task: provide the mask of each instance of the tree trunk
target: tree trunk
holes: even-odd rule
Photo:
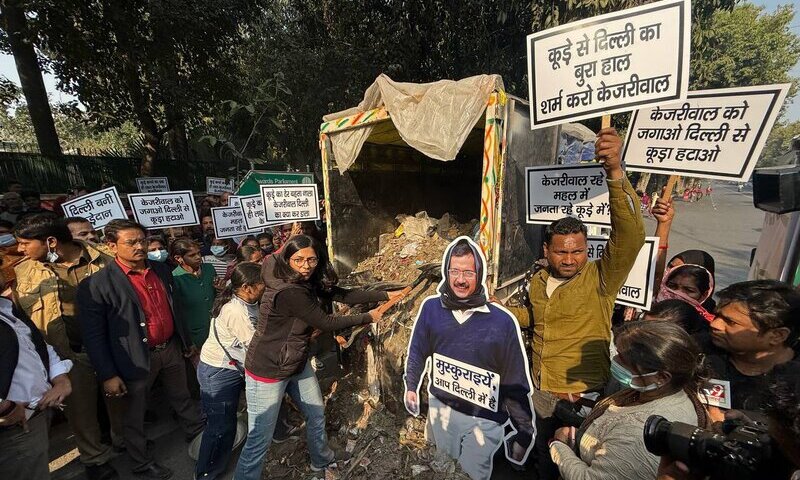
[[[154,168],[157,157],[161,139],[161,136],[155,128],[147,128],[143,126],[142,129],[145,151],[142,160],[140,171],[141,176],[152,176],[154,172]],[[156,124],[153,121],[153,126]]]
[[[50,157],[58,157],[62,154],[39,64],[34,47],[28,36],[26,20],[24,10],[14,1],[0,1],[2,27],[7,34],[10,47],[13,54],[22,89],[26,100],[38,145],[42,155]]]
[[[169,147],[172,158],[180,164],[186,164],[189,159],[189,146],[185,127],[182,120],[178,115],[173,118],[168,114],[168,122],[172,127],[169,133]]]
[[[650,181],[651,173],[644,172],[643,174],[642,172],[638,182],[637,183],[636,190],[644,192],[646,192],[647,187]]]
[[[165,130],[160,130],[151,112],[149,99],[145,94],[139,72],[136,50],[131,45],[132,34],[130,30],[131,26],[124,12],[120,10],[120,5],[113,1],[106,1],[103,6],[108,10],[113,31],[119,44],[120,56],[118,61],[122,62],[123,70],[123,80],[127,86],[133,109],[143,136],[145,149],[140,170],[142,176],[151,176],[154,171],[154,166],[157,159],[160,142]]]

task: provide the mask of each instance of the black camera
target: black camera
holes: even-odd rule
[[[776,462],[776,452],[766,424],[758,422],[747,423],[726,421],[723,427],[724,434],[717,434],[685,423],[671,422],[660,416],[654,415],[648,418],[644,430],[644,443],[650,453],[660,456],[666,455],[685,463],[694,471],[701,471],[713,479],[739,480],[788,478],[785,472],[783,458]]]

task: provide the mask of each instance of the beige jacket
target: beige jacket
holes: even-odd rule
[[[43,334],[48,344],[52,345],[61,358],[71,358],[75,355],[70,346],[66,331],[66,327],[62,318],[62,308],[59,296],[58,278],[55,273],[42,262],[26,258],[14,268],[16,275],[15,295],[17,304],[30,318],[33,323]],[[111,256],[107,255],[90,243],[74,240],[87,250],[90,258],[89,269],[89,275],[93,275],[115,259]]]

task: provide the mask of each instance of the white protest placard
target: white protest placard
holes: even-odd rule
[[[655,271],[659,242],[659,237],[646,237],[645,242],[640,250],[632,268],[617,296],[616,303],[648,311],[651,305],[654,291]],[[605,250],[609,238],[601,236],[589,236],[587,240],[587,255],[590,261],[601,258]]]
[[[244,216],[241,208],[237,206],[230,206],[226,207],[217,207],[211,209],[216,238],[230,238],[246,236],[246,235],[259,233],[264,230],[261,228],[251,230],[247,229],[244,219]]]
[[[138,177],[136,180],[137,188],[140,193],[167,192],[170,190],[167,177]]]
[[[690,39],[690,2],[686,0],[667,0],[570,23],[529,35],[527,39],[530,112],[532,129],[660,104],[670,103],[686,98],[688,87]]]
[[[749,179],[772,127],[783,105],[790,84],[734,88],[689,92],[686,102],[636,111],[632,116],[622,156],[629,170],[744,182]]]
[[[228,205],[226,206],[231,206],[236,207],[240,206],[241,202],[241,196],[235,195],[230,195],[228,198]]]
[[[605,181],[605,173],[601,165],[596,164],[567,165],[526,167],[527,223],[538,224],[549,224],[553,221],[569,215],[578,218],[588,225],[611,226],[608,188]]]
[[[240,196],[240,208],[242,212],[246,228],[249,230],[261,229],[282,224],[289,223],[285,221],[277,222],[266,222],[266,212],[263,205],[263,200],[260,194],[254,195]]]
[[[234,193],[233,179],[229,180],[225,178],[213,177],[206,177],[206,193],[209,195],[219,195],[223,193]]]
[[[317,185],[259,185],[267,223],[282,224],[298,221],[308,221],[320,219]]]
[[[486,409],[497,412],[499,403],[500,374],[483,369],[479,369],[474,366],[438,353],[434,353],[432,358],[433,362],[431,372],[431,384],[444,391]]]
[[[117,219],[127,219],[128,217],[123,206],[118,193],[116,187],[110,187],[76,198],[61,205],[67,217],[82,217],[89,221],[95,229],[101,229],[112,220]]]
[[[136,221],[146,228],[160,228],[190,226],[199,224],[199,220],[192,191],[191,190],[169,192],[129,194],[128,198]]]

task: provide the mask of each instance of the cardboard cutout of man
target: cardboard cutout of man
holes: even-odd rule
[[[443,257],[443,279],[438,288],[439,294],[425,299],[419,311],[410,340],[404,377],[406,409],[414,416],[419,415],[419,392],[423,376],[427,373],[429,400],[427,433],[438,449],[458,461],[465,472],[474,480],[491,478],[493,454],[504,444],[507,459],[519,466],[525,462],[533,445],[535,425],[530,395],[532,388],[527,359],[518,323],[509,311],[488,301],[486,283],[485,259],[477,244],[467,237],[459,237],[449,245]],[[504,429],[510,424],[513,432],[507,436]]]

